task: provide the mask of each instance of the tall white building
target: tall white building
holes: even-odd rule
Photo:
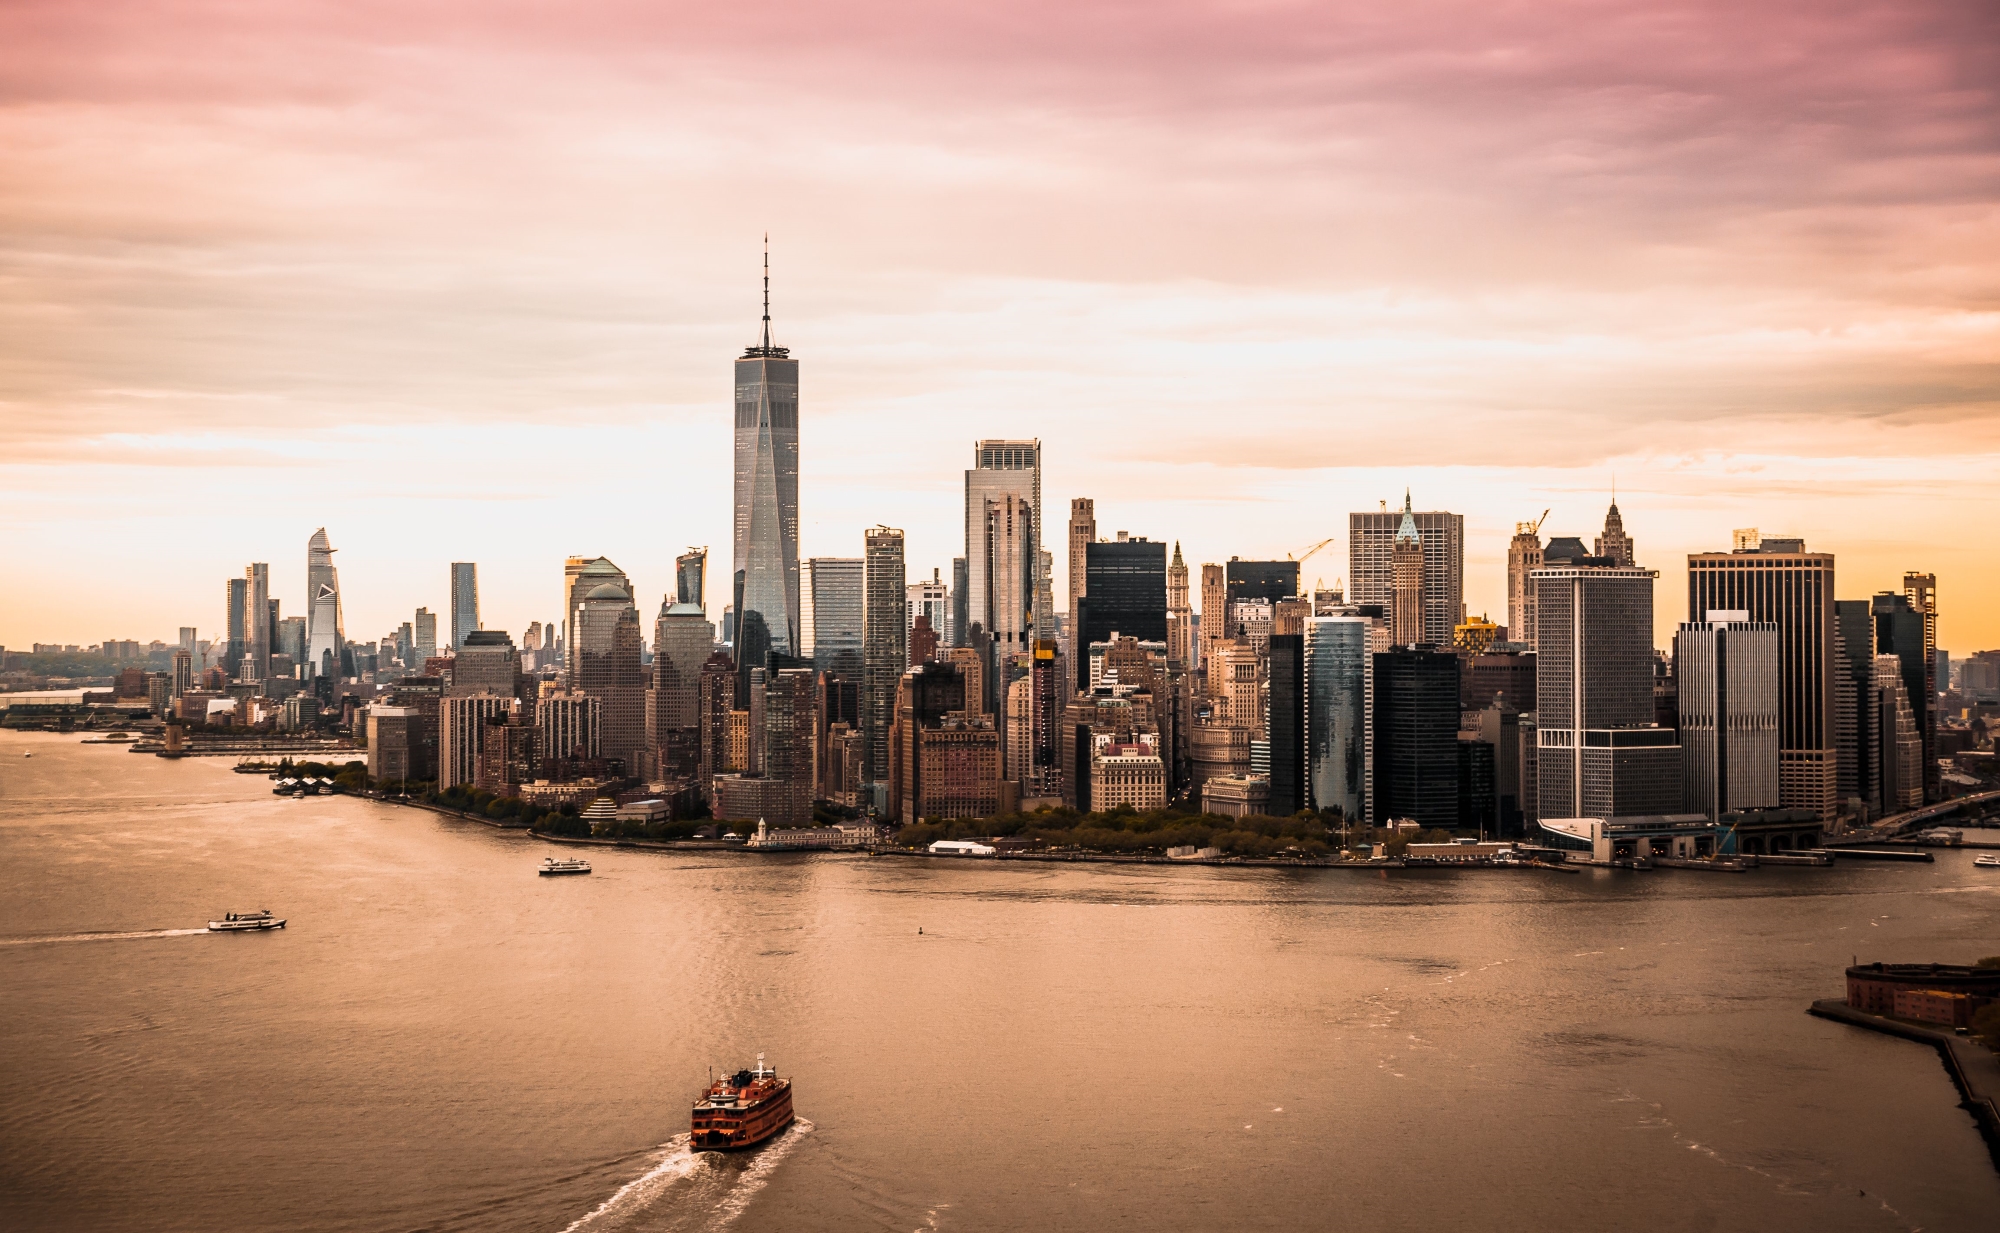
[[[1041,519],[1041,446],[1039,440],[990,440],[976,442],[974,468],[965,472],[965,541],[964,627],[954,627],[954,645],[966,645],[972,623],[979,622],[996,641],[996,651],[1032,650],[1031,639],[1050,637],[1050,613],[1039,610],[1049,600],[1046,580],[1042,578]],[[996,513],[1001,541],[995,544]]]
[[[345,644],[337,570],[332,562],[334,551],[323,526],[310,537],[308,547],[308,568],[307,643],[304,667],[306,676],[340,677],[342,655]]]

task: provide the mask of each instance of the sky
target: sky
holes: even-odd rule
[[[1181,542],[1188,563],[1304,553],[1306,581],[1344,577],[1346,513],[1402,500],[1466,515],[1466,604],[1505,621],[1504,554],[1515,523],[1550,511],[1544,534],[1596,535],[1614,487],[1641,564],[1657,568],[1656,639],[1686,617],[1684,559],[1752,526],[1835,553],[1842,598],[1896,588],[1909,568],[1939,575],[1941,644],[1960,656],[2000,641],[2000,10],[1987,0],[1805,3],[1545,2],[748,3],[230,0],[9,0],[0,31],[0,645],[161,638],[222,625],[224,579],[265,560],[286,615],[303,615],[306,539],[324,525],[338,551],[348,636],[376,639],[422,606],[448,612],[448,563],[479,562],[484,624],[512,632],[560,618],[562,558],[601,553],[628,571],[650,619],[686,546],[709,544],[717,578],[729,569],[731,361],[757,335],[764,236],[769,233],[774,337],[801,361],[802,553],[859,557],[865,527],[905,527],[912,582],[962,552],[962,477],[978,437],[1039,437],[1058,595],[1069,498],[1094,497],[1100,529]]]

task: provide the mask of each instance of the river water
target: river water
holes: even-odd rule
[[[51,735],[0,733],[0,1226],[12,1230],[733,1230],[1688,1229],[1993,1229],[2000,1177],[1931,1050],[1807,1017],[1810,999],[1838,995],[1849,959],[1963,961],[2000,950],[2000,878],[1956,851],[1929,865],[1854,864],[1743,875],[1000,866],[887,858],[591,851],[592,876],[542,880],[539,842],[421,811],[340,798],[280,799],[221,760],[167,761]],[[761,1049],[795,1082],[800,1124],[753,1155],[687,1154],[687,1106],[711,1067],[747,1065]],[[290,918],[282,933],[210,936],[200,926],[220,911],[261,906]]]

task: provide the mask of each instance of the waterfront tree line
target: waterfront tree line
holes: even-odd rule
[[[932,819],[903,826],[893,840],[900,845],[919,848],[942,839],[1016,839],[1038,847],[1110,853],[1163,853],[1172,847],[1217,848],[1226,856],[1269,857],[1292,855],[1323,857],[1364,845],[1381,845],[1389,856],[1401,855],[1410,842],[1448,842],[1452,832],[1439,830],[1401,832],[1346,822],[1337,811],[1303,811],[1291,817],[1252,816],[1238,817],[1164,809],[1141,811],[1127,805],[1108,812],[1084,813],[1063,806],[982,819]]]

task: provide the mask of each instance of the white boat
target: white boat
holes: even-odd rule
[[[2000,868],[2000,855],[1987,854],[1976,857],[1973,863],[1976,867],[1993,868]]]
[[[258,931],[285,928],[286,919],[276,917],[268,909],[252,912],[229,912],[220,920],[211,920],[208,924],[209,931]]]
[[[566,858],[560,859],[551,857],[545,859],[538,873],[543,876],[550,876],[574,874],[587,874],[591,872],[591,865],[581,858]]]

